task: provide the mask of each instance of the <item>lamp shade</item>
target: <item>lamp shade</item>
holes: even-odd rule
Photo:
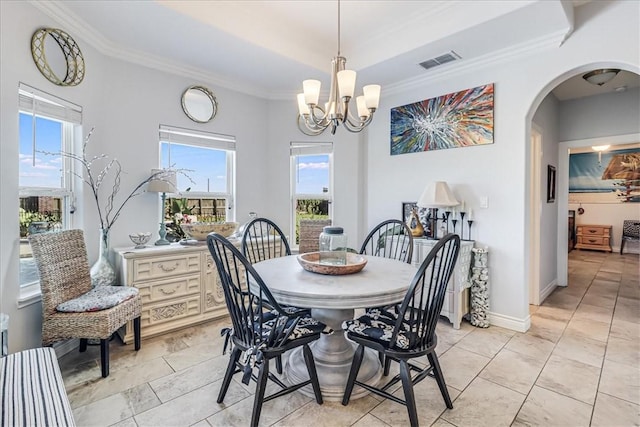
[[[151,174],[157,177],[151,180],[150,179],[147,189],[148,192],[168,193],[173,193],[177,192],[177,179],[175,170],[163,169],[152,169]]]
[[[458,205],[459,202],[449,188],[446,182],[440,181],[436,181],[428,185],[416,203],[418,207],[436,208],[454,206]]]

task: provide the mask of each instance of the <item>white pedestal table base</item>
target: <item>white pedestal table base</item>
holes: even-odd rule
[[[354,309],[312,309],[312,317],[326,324],[335,331],[331,334],[323,334],[320,339],[310,345],[314,358],[323,399],[327,401],[341,401],[349,374],[356,345],[345,338],[342,326],[342,321],[353,319],[354,315]],[[366,349],[358,376],[358,380],[366,384],[377,385],[381,378],[382,371],[377,352]],[[298,383],[309,378],[301,347],[291,352],[285,370],[287,380],[292,383]],[[356,386],[353,391],[351,399],[357,399],[365,396],[370,393],[361,387]],[[314,397],[312,388],[310,385],[299,390],[305,395]]]

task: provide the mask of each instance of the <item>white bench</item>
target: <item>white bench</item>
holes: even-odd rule
[[[75,426],[72,412],[54,350],[50,347],[44,347],[14,353],[0,359],[0,404],[0,426]]]

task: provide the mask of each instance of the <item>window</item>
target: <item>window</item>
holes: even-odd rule
[[[332,190],[332,143],[314,143],[292,142],[290,146],[291,172],[292,216],[293,217],[291,235],[295,235],[295,245],[299,244],[299,219],[322,219],[331,218]]]
[[[165,221],[169,222],[168,226],[175,238],[183,237],[180,230],[170,226],[176,222],[176,213],[180,220],[191,221],[207,221],[220,222],[235,219],[234,209],[235,167],[235,137],[230,136],[165,126],[160,126],[160,167],[171,168],[184,172],[176,174],[179,193],[168,197],[165,207]]]
[[[21,84],[19,88],[19,197],[20,259],[19,280],[22,295],[39,293],[38,275],[27,238],[30,234],[71,228],[74,196],[70,160],[60,155],[61,151],[74,153],[74,138],[82,117],[81,107],[68,102],[25,85]]]

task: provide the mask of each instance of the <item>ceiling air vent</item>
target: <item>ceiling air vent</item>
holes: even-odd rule
[[[434,58],[425,61],[420,63],[419,65],[426,69],[429,69],[449,62],[454,61],[461,58],[458,54],[453,51],[449,52]]]

